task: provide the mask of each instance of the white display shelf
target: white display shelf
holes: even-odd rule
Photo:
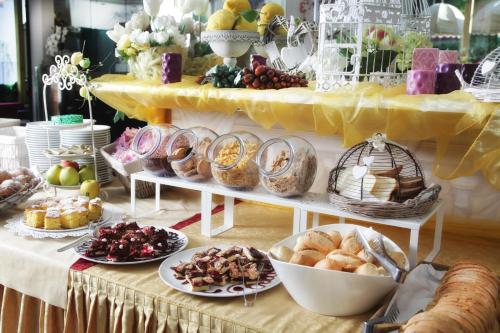
[[[434,235],[434,247],[425,259],[430,262],[436,257],[440,250],[443,220],[443,202],[440,198],[427,214],[416,217],[397,219],[384,219],[369,217],[344,211],[337,208],[329,202],[327,194],[308,193],[301,197],[289,198],[281,198],[267,192],[263,187],[259,186],[250,191],[239,191],[222,186],[213,180],[206,182],[192,182],[176,177],[158,177],[143,171],[131,174],[131,211],[134,216],[136,208],[135,181],[143,181],[155,183],[156,192],[155,196],[156,210],[160,211],[160,186],[164,185],[199,191],[201,192],[201,232],[204,236],[213,237],[233,227],[234,199],[250,200],[270,204],[293,208],[293,234],[301,232],[308,229],[308,213],[313,212],[312,227],[318,226],[319,214],[323,214],[339,217],[339,222],[344,223],[346,218],[360,221],[397,227],[410,230],[409,257],[411,268],[416,265],[418,250],[420,228],[429,221],[432,216],[436,215],[436,221]],[[211,217],[212,205],[212,198],[213,194],[225,196],[224,223],[220,228],[212,229]]]

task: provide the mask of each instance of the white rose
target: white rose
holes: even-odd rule
[[[147,15],[144,11],[140,11],[138,12],[133,14],[131,18],[128,23],[129,23],[130,28],[134,30],[136,29],[145,30],[147,29],[150,23],[150,18],[148,14]],[[127,23],[126,26],[127,28]]]
[[[143,0],[143,4],[144,10],[149,16],[153,17],[157,16],[158,13],[163,0]]]
[[[193,33],[195,24],[196,24],[193,19],[191,15],[185,15],[182,19],[180,23],[181,26],[184,26],[184,33]]]
[[[130,36],[130,40],[134,43],[142,46],[145,45],[149,44],[149,38],[150,40],[149,32],[147,31],[142,31],[138,29],[137,29],[133,31],[132,32]]]
[[[159,44],[163,44],[167,42],[171,36],[170,35],[169,33],[164,31],[159,31],[161,32],[155,32],[152,34],[153,40]]]
[[[176,25],[175,19],[171,16],[168,15],[164,16],[159,16],[154,18],[151,23],[151,27],[153,31],[161,31],[173,26],[177,26]]]
[[[83,59],[83,55],[82,52],[76,52],[71,55],[70,61],[72,65],[76,65]]]

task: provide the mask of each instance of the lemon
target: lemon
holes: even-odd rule
[[[259,32],[260,36],[263,36],[268,26],[268,24],[263,24],[259,22],[257,31]]]
[[[223,6],[223,9],[229,10],[233,12],[234,14],[238,14],[244,11],[249,10],[251,9],[251,5],[249,1],[247,0],[226,0]]]
[[[231,30],[234,24],[236,17],[231,10],[222,9],[215,12],[209,17],[207,25],[207,31],[214,30]]]
[[[257,31],[257,21],[255,20],[252,22],[248,22],[245,18],[241,17],[240,17],[235,27],[235,30],[246,31],[253,31],[253,32]]]
[[[284,10],[282,6],[276,3],[268,3],[261,8],[260,13],[260,23],[267,24],[271,23],[272,19],[276,16],[284,16]]]

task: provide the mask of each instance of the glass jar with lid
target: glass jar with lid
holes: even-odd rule
[[[225,186],[237,189],[253,189],[259,182],[259,173],[258,168],[255,162],[255,156],[262,142],[258,137],[249,132],[239,131],[220,136],[209,146],[208,154],[211,165],[212,174],[216,181]]]
[[[286,197],[297,196],[306,193],[312,185],[315,179],[317,168],[317,157],[315,149],[309,142],[302,138],[295,136],[285,136],[283,137],[270,139],[261,145],[256,157],[256,162],[258,166],[261,182],[268,191],[280,197]]]
[[[172,135],[169,140],[167,146],[167,154],[171,163],[172,168],[179,177],[192,181],[202,181],[212,178],[211,166],[208,160],[208,149],[211,143],[218,137],[217,133],[206,127],[194,127],[192,128],[179,130]]]
[[[167,150],[167,144],[171,135],[180,128],[170,124],[157,124],[159,125],[147,126],[140,129],[135,136],[131,146],[131,148],[139,157],[141,159],[144,170],[154,175],[170,177],[175,176],[175,173],[172,168],[168,159]]]

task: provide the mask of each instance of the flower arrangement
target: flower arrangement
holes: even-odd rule
[[[114,26],[113,30],[107,31],[107,36],[116,43],[115,56],[126,60],[129,66],[129,70],[136,78],[145,80],[150,79],[156,80],[161,78],[161,54],[168,52],[182,53],[185,59],[186,51],[186,36],[180,31],[179,26],[172,16],[165,15],[159,16],[158,14],[162,0],[144,0],[144,10],[133,14],[131,18],[124,26],[118,23]]]

